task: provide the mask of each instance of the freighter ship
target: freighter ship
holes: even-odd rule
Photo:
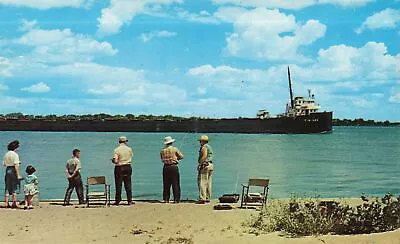
[[[176,132],[199,133],[237,133],[260,134],[293,134],[326,133],[332,131],[332,112],[319,112],[320,106],[316,103],[314,95],[309,90],[309,94],[308,98],[298,96],[293,98],[292,87],[289,66],[288,69],[288,75],[290,95],[290,103],[286,104],[286,112],[275,117],[271,117],[268,111],[260,109],[255,118],[228,118],[224,119],[182,118],[170,120],[159,120],[155,119],[149,120],[142,120],[138,119],[128,120],[109,119],[75,120],[48,120],[4,119],[0,120],[0,130],[5,131],[84,131],[107,132]]]

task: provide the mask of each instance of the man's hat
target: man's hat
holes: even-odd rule
[[[201,137],[197,140],[202,141],[208,142],[209,140],[208,136],[207,135],[204,135],[200,136]]]
[[[127,142],[128,142],[128,140],[126,136],[121,136],[120,138],[119,136],[119,141],[120,143]]]
[[[175,142],[175,138],[174,140],[171,136],[168,136],[164,138],[164,143],[165,145]]]

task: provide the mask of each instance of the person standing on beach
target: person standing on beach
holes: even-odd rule
[[[198,164],[197,168],[198,172],[198,177],[199,199],[199,203],[203,203],[210,202],[211,198],[212,186],[212,176],[214,168],[213,161],[214,155],[212,147],[208,143],[209,139],[207,135],[203,135],[199,138],[200,146]]]
[[[114,151],[113,155],[112,162],[115,166],[114,171],[115,185],[116,189],[115,198],[115,205],[119,205],[121,199],[122,187],[122,183],[124,183],[125,190],[126,192],[128,205],[133,204],[132,197],[132,185],[131,183],[132,169],[131,165],[133,157],[133,150],[127,145],[128,141],[127,137],[121,136],[119,139],[119,145]]]
[[[179,203],[180,201],[181,190],[180,189],[180,178],[178,164],[179,160],[183,160],[183,155],[178,148],[171,146],[175,140],[170,136],[164,137],[164,143],[165,147],[161,149],[160,154],[161,160],[164,164],[163,171],[163,199],[165,203],[168,203],[170,198],[170,192],[171,184],[173,191],[174,199],[174,203]]]
[[[69,184],[67,189],[66,192],[64,200],[64,206],[70,205],[70,200],[73,190],[75,189],[79,200],[79,204],[85,204],[83,190],[83,185],[80,172],[81,168],[80,155],[80,150],[78,149],[74,149],[72,153],[72,158],[67,161],[66,166],[66,171],[68,182]]]
[[[18,208],[17,201],[17,197],[16,192],[19,182],[23,178],[20,173],[20,161],[18,153],[17,155],[17,150],[19,147],[19,141],[15,140],[8,144],[8,152],[4,155],[3,162],[4,167],[6,167],[5,180],[5,187],[6,191],[5,198],[5,207],[7,208],[11,207],[12,208]],[[9,196],[12,195],[13,201],[12,205],[9,207]]]
[[[34,195],[39,193],[38,188],[38,178],[35,174],[36,170],[32,165],[28,165],[25,172],[26,172],[25,183],[24,188],[25,200],[25,204],[24,209],[33,209],[33,205],[32,204]]]

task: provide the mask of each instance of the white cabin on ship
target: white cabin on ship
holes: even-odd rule
[[[259,110],[257,114],[257,118],[262,119],[269,119],[271,117],[269,112],[265,109],[261,109],[263,110]]]
[[[318,112],[320,108],[320,105],[316,103],[314,94],[311,95],[309,90],[309,97],[307,98],[300,96],[294,98],[293,101],[293,108],[291,108],[291,103],[288,103],[286,107],[286,113],[278,114],[277,117],[292,117],[308,115]],[[272,118],[270,114],[267,110],[263,109],[258,111],[257,116],[258,119],[267,119]]]
[[[287,110],[286,114],[289,116],[298,116],[309,115],[312,113],[318,112],[320,108],[319,104],[316,103],[314,94],[311,95],[310,89],[309,91],[309,97],[307,98],[300,96],[294,98],[293,105],[294,106],[292,109],[290,104],[287,105]]]

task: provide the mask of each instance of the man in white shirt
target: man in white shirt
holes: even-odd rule
[[[127,197],[128,205],[133,204],[132,197],[132,185],[131,183],[132,169],[131,165],[133,156],[133,151],[127,144],[128,140],[124,135],[119,138],[119,145],[114,151],[113,155],[112,162],[115,166],[114,171],[115,185],[116,189],[115,200],[115,205],[119,205],[121,200],[122,186],[122,182],[124,185]]]

